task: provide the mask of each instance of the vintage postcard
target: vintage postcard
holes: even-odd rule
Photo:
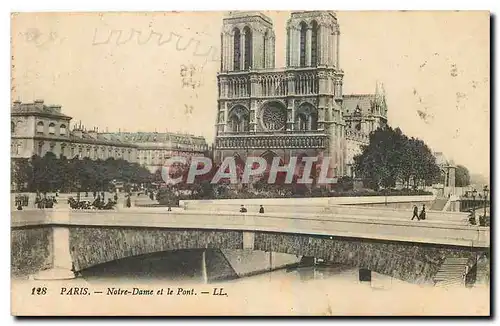
[[[264,11],[194,12],[11,13],[11,313],[16,316],[175,316],[277,316],[490,316],[490,13],[485,11],[422,11],[416,12]]]

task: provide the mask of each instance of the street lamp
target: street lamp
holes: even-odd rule
[[[487,185],[485,185],[483,189],[484,199],[484,212],[483,219],[484,220],[480,221],[480,226],[484,226],[486,219],[486,215],[487,201],[489,190]]]
[[[472,196],[473,204],[472,203],[473,209],[473,218],[475,221],[475,199],[477,194],[477,190],[474,188],[472,192]]]

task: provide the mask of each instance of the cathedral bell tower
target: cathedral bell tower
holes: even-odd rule
[[[328,11],[301,11],[299,12],[293,12],[287,24],[287,54],[286,61],[287,67],[334,67],[339,69],[339,40],[340,36],[339,25],[335,13]]]
[[[271,68],[275,68],[275,35],[271,19],[265,15],[259,12],[230,12],[223,20],[223,26],[221,36],[221,72],[241,71],[246,70]]]

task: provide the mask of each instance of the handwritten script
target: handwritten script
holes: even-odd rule
[[[127,33],[125,31],[115,29],[108,31],[107,36],[101,40],[97,40],[98,29],[96,27],[94,34],[92,45],[97,46],[109,44],[114,44],[118,46],[124,45],[135,40],[138,45],[144,45],[154,41],[155,39],[158,46],[162,46],[175,40],[175,47],[177,51],[185,51],[190,48],[194,49],[191,55],[206,58],[205,62],[210,61],[215,62],[219,62],[218,53],[218,49],[212,46],[207,47],[203,45],[201,41],[192,37],[188,38],[174,32],[166,33],[160,33],[153,30],[143,33],[143,31],[132,29]]]

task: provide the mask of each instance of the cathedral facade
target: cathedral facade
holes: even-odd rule
[[[231,13],[223,19],[221,38],[221,66],[218,75],[218,101],[214,157],[217,163],[230,156],[242,161],[251,156],[262,156],[270,163],[274,157],[279,157],[284,165],[293,157],[313,156],[318,157],[330,157],[330,175],[337,176],[351,175],[352,158],[360,151],[360,146],[368,143],[369,132],[387,123],[387,108],[384,97],[380,90],[374,94],[346,95],[342,93],[344,72],[340,67],[339,47],[340,43],[340,30],[335,12],[327,11],[293,11],[286,25],[286,67],[275,68],[275,34],[272,20],[261,12],[241,12]]]

